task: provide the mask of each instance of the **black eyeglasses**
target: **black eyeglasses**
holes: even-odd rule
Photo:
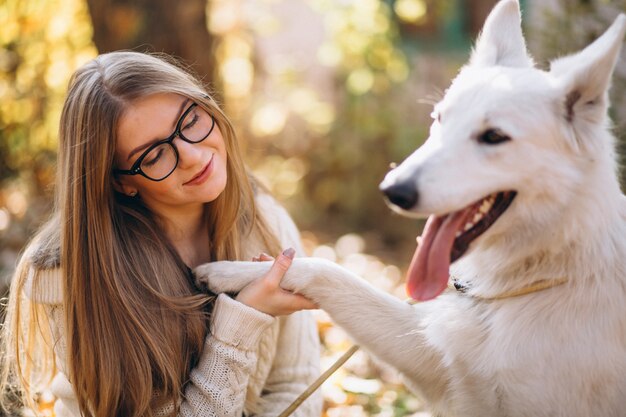
[[[179,154],[177,149],[173,142],[176,137],[193,144],[201,142],[209,136],[213,130],[215,125],[215,119],[203,109],[198,107],[197,103],[192,103],[183,113],[177,123],[175,130],[168,138],[158,141],[152,145],[138,157],[129,170],[114,169],[114,173],[120,175],[135,175],[139,174],[152,181],[161,181],[168,177],[177,167],[179,159]]]

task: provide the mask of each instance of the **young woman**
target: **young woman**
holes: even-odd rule
[[[298,232],[288,215],[273,199],[256,187],[246,171],[231,124],[196,79],[166,58],[133,52],[118,52],[101,55],[74,73],[61,117],[55,213],[29,245],[20,262],[12,284],[4,336],[4,385],[12,385],[31,407],[33,395],[48,385],[56,397],[55,416],[238,416],[244,415],[275,416],[297,397],[319,373],[319,342],[312,317],[302,309],[316,308],[308,299],[281,289],[278,285],[295,252],[288,249],[278,256],[269,274],[232,297],[222,294],[216,298],[195,287],[191,270],[200,263],[222,260],[249,260],[261,251],[277,255],[284,246],[300,251]],[[319,396],[304,403],[293,415],[318,416],[321,410]]]

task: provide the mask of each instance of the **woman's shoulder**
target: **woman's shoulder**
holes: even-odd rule
[[[58,304],[62,302],[63,289],[62,272],[60,266],[60,247],[57,240],[51,241],[50,236],[46,238],[45,234],[41,234],[31,242],[24,253],[22,262],[24,263],[26,277],[24,283],[24,293],[31,301],[48,304]]]
[[[285,208],[272,196],[268,193],[260,191],[256,194],[255,198],[258,209],[269,226],[284,247],[293,247],[300,256],[305,255],[301,245],[299,231],[293,220]]]
[[[255,195],[255,200],[257,207],[261,213],[265,216],[268,221],[278,222],[283,221],[287,219],[291,219],[285,208],[268,192],[258,190]]]
[[[31,264],[27,273],[28,274],[24,285],[24,293],[31,301],[46,304],[61,304],[63,301],[63,287],[62,272],[60,268],[40,269]]]

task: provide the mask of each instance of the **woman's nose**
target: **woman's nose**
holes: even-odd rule
[[[203,153],[201,143],[190,143],[183,140],[178,137],[175,142],[179,155],[179,161],[178,163],[179,167],[184,169],[188,167],[192,167],[197,165],[201,161]]]

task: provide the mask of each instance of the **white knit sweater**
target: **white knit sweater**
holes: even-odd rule
[[[244,414],[262,417],[276,416],[288,406],[319,374],[320,345],[314,320],[309,312],[301,311],[288,316],[276,318],[258,311],[222,294],[217,298],[213,311],[209,333],[197,366],[190,372],[190,380],[185,389],[184,398],[180,399],[180,416],[187,417],[196,416],[239,417]],[[51,390],[57,399],[54,408],[56,417],[79,417],[80,413],[76,397],[66,375],[65,353],[66,349],[63,328],[62,285],[60,271],[56,269],[32,269],[27,292],[32,301],[46,304],[55,341],[55,350],[57,365],[60,371],[53,380]],[[293,247],[299,255],[303,254],[297,229],[286,211],[267,195],[256,197],[259,208],[279,238],[284,248]],[[321,397],[318,391],[294,412],[295,417],[319,416],[321,412]],[[156,415],[164,416],[172,413],[172,405],[168,408],[155,410]],[[28,290],[35,279],[38,283],[36,294]],[[247,258],[257,254],[258,248],[250,247]]]

